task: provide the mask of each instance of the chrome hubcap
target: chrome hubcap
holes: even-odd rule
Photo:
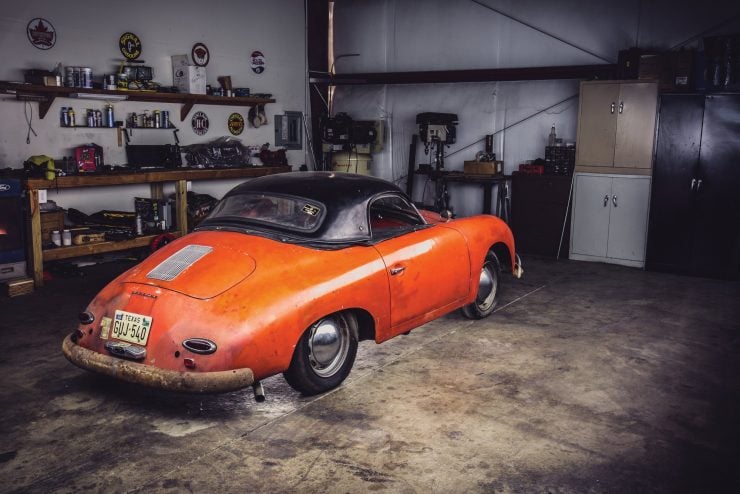
[[[309,361],[314,372],[321,377],[329,377],[335,374],[341,367],[344,362],[349,350],[349,328],[345,319],[340,315],[323,319],[312,327],[309,340]]]
[[[489,263],[485,263],[480,273],[479,286],[477,298],[477,304],[481,310],[486,310],[492,305],[496,297],[497,285],[496,272],[494,267]]]

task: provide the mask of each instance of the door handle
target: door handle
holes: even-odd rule
[[[406,268],[402,266],[398,266],[398,267],[391,268],[390,273],[392,275],[396,275],[402,273]]]
[[[701,179],[700,178],[697,182],[696,191],[698,192],[700,189],[702,185],[703,180]]]
[[[696,185],[697,179],[692,177],[690,190],[694,191]]]
[[[618,113],[621,114],[623,113],[624,105],[624,103],[622,102],[620,102]]]
[[[615,196],[614,194],[612,198],[613,204],[615,208],[618,207],[617,198],[616,194]]]
[[[610,106],[610,113],[612,114],[616,113],[615,112],[616,105],[615,102],[612,102]]]
[[[604,196],[604,197],[603,207],[606,207],[609,201],[609,196],[608,194]]]

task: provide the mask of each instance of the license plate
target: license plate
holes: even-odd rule
[[[152,317],[128,312],[116,309],[111,333],[111,337],[120,340],[144,346],[146,345],[152,325]]]

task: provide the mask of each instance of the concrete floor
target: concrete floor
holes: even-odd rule
[[[96,377],[67,363],[60,353],[61,338],[73,328],[77,312],[124,264],[86,268],[84,278],[58,279],[29,296],[0,300],[2,347],[0,358],[0,492],[394,492],[407,493],[505,492],[740,492],[740,284],[654,273],[609,265],[525,258],[525,279],[507,279],[500,309],[488,320],[471,322],[454,313],[383,345],[363,342],[354,370],[342,387],[321,397],[303,398],[291,390],[279,375],[266,381],[267,402],[257,404],[248,391],[212,396],[184,396],[138,388]]]

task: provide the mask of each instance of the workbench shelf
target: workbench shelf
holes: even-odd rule
[[[107,95],[111,101],[115,100],[120,101],[124,98],[129,101],[181,104],[180,121],[184,121],[194,105],[209,105],[250,107],[276,102],[270,98],[246,97],[231,97],[181,93],[169,93],[150,91],[127,90],[123,91],[115,90],[111,91],[107,90],[34,85],[14,82],[0,81],[0,93],[15,95],[20,101],[37,101],[39,105],[39,118],[43,119],[57,97],[83,99],[87,96],[91,99],[99,99],[104,101]]]
[[[167,232],[176,236],[187,235],[187,182],[192,181],[249,178],[292,171],[289,166],[260,166],[256,167],[213,169],[196,169],[182,168],[134,173],[84,174],[58,177],[52,180],[37,178],[26,179],[24,186],[27,191],[30,228],[30,239],[28,247],[28,256],[36,285],[43,286],[43,263],[51,261],[149,246],[156,235],[145,235],[131,239],[43,249],[42,245],[41,214],[39,203],[39,190],[67,189],[142,184],[150,184],[152,198],[160,199],[164,197],[164,183],[173,182],[175,186],[177,224],[179,230]]]

